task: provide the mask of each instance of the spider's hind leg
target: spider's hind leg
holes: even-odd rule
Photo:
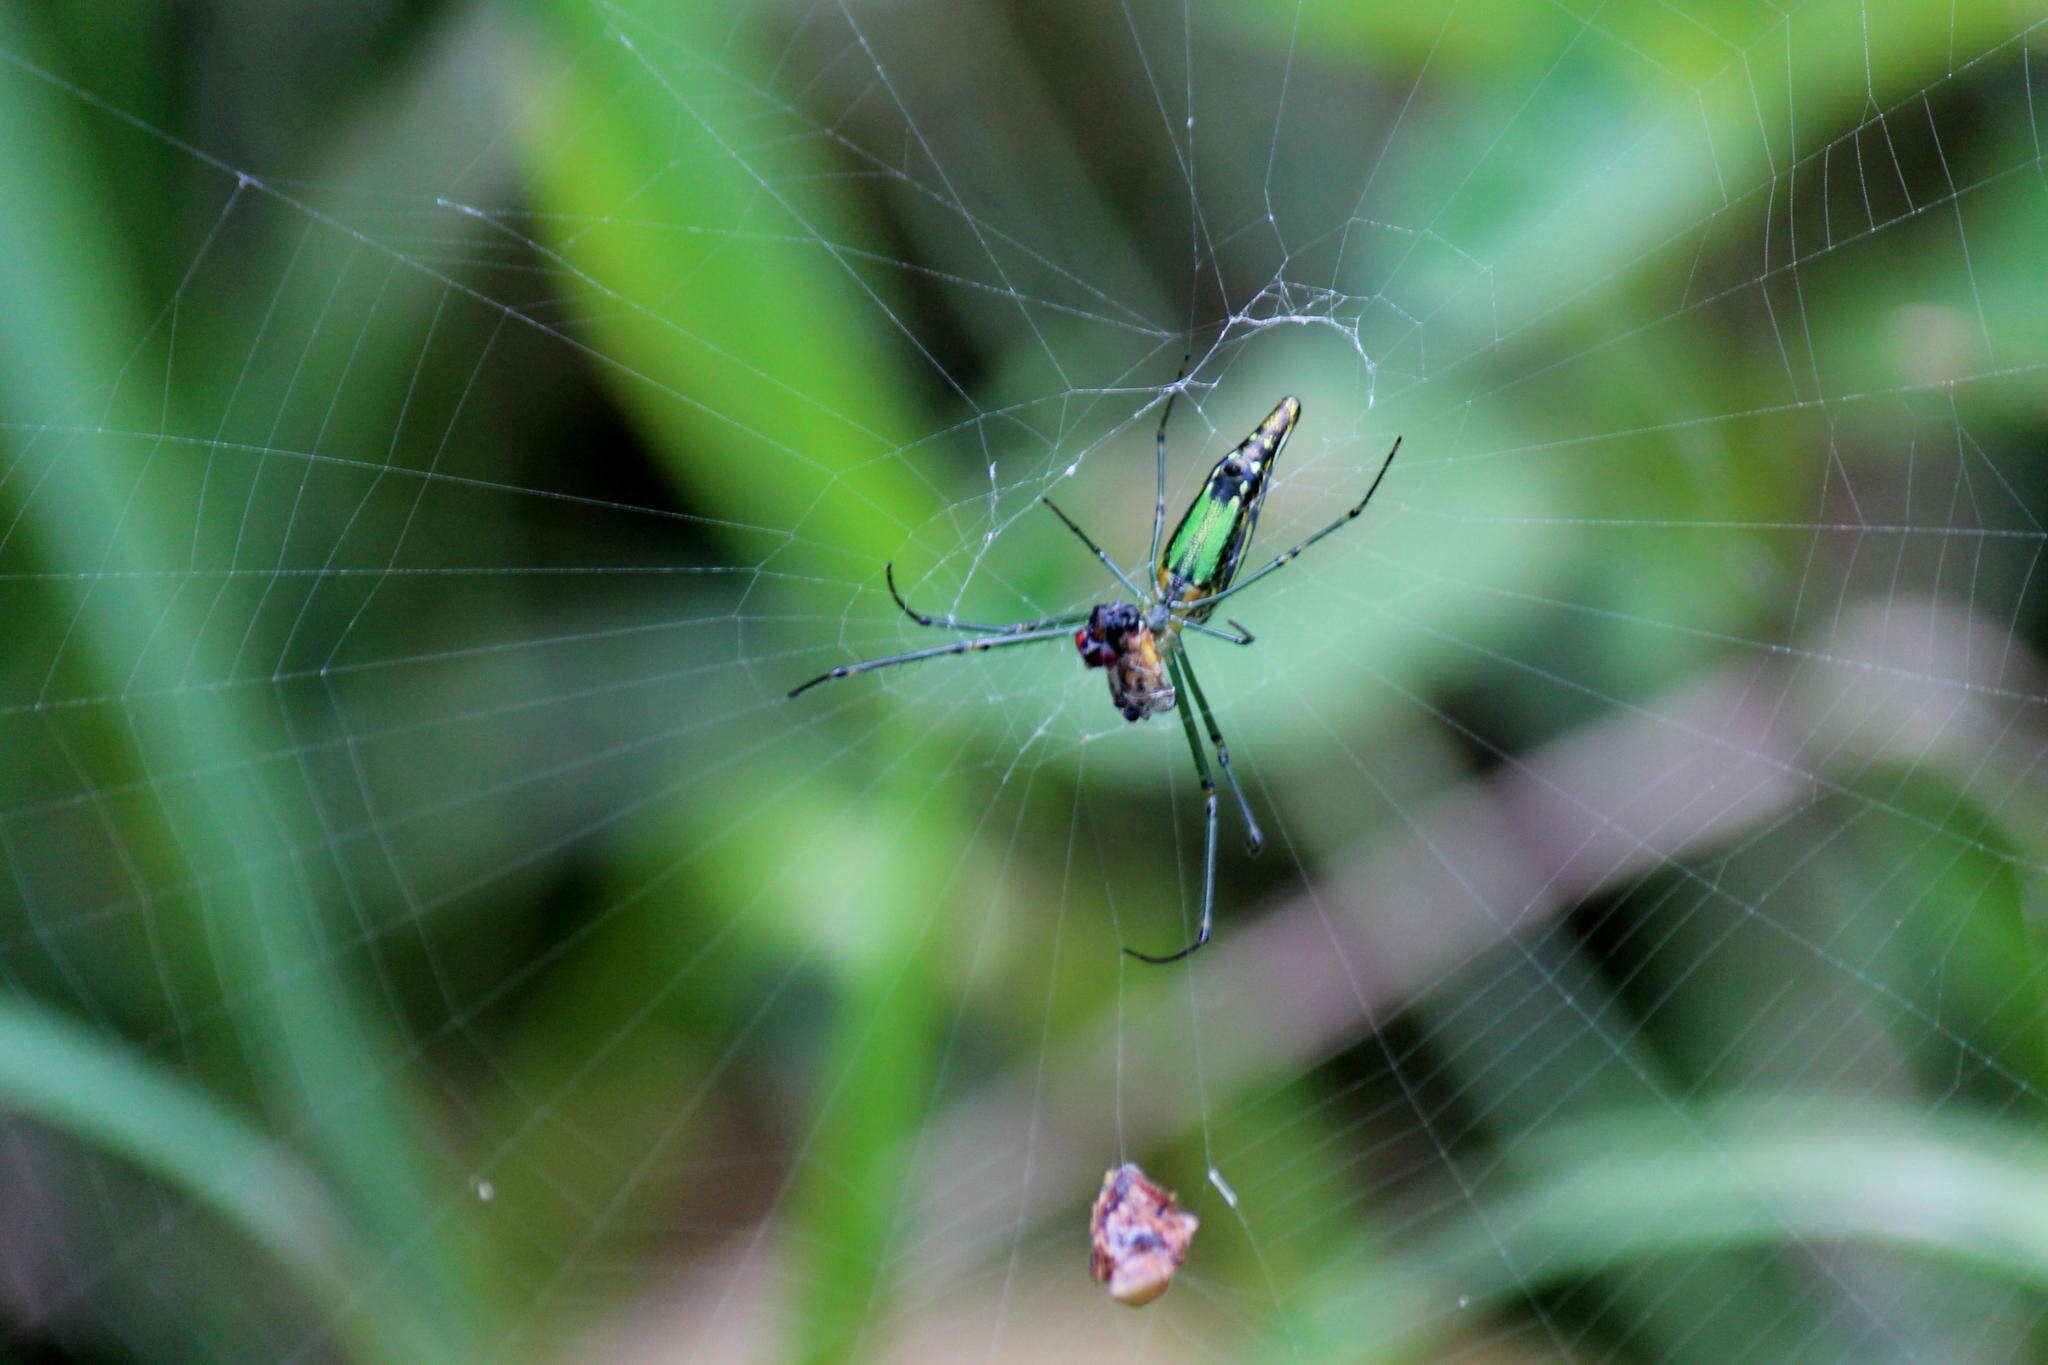
[[[1205,837],[1204,846],[1204,871],[1201,915],[1197,935],[1190,943],[1170,954],[1155,956],[1125,946],[1121,951],[1134,958],[1154,965],[1170,963],[1190,955],[1208,942],[1212,934],[1215,881],[1217,816],[1217,796],[1208,761],[1190,709],[1182,706],[1179,710],[1187,740],[1199,774],[1204,796]],[[1178,677],[1184,662],[1177,656],[1169,660],[1169,667]]]
[[[1256,854],[1263,848],[1263,836],[1232,768],[1228,749],[1194,673],[1191,661],[1183,654],[1174,659],[1186,688],[1200,714],[1209,740],[1215,751],[1218,765],[1238,804],[1246,826],[1249,851]]]

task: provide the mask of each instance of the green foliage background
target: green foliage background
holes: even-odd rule
[[[1762,1359],[2033,1354],[2048,1282],[2039,598],[2048,240],[2035,7],[2022,4],[1090,6],[746,7],[447,0],[338,6],[203,1],[0,8],[0,1145],[0,1345],[55,1358],[961,1354]],[[1112,734],[1067,659],[1008,657],[966,684],[935,669],[785,707],[789,682],[850,656],[909,647],[879,588],[892,559],[929,600],[998,619],[1087,601],[1101,586],[1030,501],[1066,483],[1101,528],[1145,524],[1154,401],[1189,345],[1205,360],[1177,450],[1193,462],[1293,389],[1310,410],[1261,544],[1313,527],[1399,430],[1410,452],[1360,539],[1257,605],[1263,656],[1203,660],[1254,793],[1286,836],[1262,863],[1226,854],[1223,941],[1186,975],[1131,969],[1114,944],[1177,942],[1193,845],[1172,727]],[[1656,760],[1688,790],[1603,856],[1556,849],[1555,896],[1447,926],[1399,857],[1463,871],[1542,829],[1486,831],[1464,801],[1580,819],[1544,793],[1656,789]],[[1077,1238],[1098,1170],[1128,1154],[1183,1190],[1206,1222],[1183,1288],[1133,1317],[1085,1283]],[[1200,87],[1197,180],[1204,220],[1242,230],[1194,255],[1172,84]],[[1630,738],[1691,736],[1755,709],[1734,776]],[[959,1151],[1028,1165],[985,1180]]]

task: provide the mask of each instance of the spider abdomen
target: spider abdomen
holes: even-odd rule
[[[1158,600],[1192,605],[1181,612],[1188,620],[1206,621],[1214,606],[1205,600],[1229,589],[1249,547],[1278,456],[1300,415],[1301,405],[1295,397],[1284,396],[1258,427],[1240,444],[1220,460],[1174,530],[1155,569]]]

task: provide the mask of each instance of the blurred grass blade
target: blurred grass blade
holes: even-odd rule
[[[347,1303],[365,1271],[359,1246],[350,1245],[345,1221],[311,1173],[243,1119],[182,1078],[25,1000],[0,1000],[0,1109],[32,1118],[119,1156],[203,1204],[279,1259],[296,1275],[313,1300],[335,1308]],[[366,1353],[398,1360],[424,1343],[407,1341],[397,1322],[368,1314],[353,1314],[347,1328]]]
[[[950,443],[911,448],[912,409],[891,361],[898,316],[857,266],[860,228],[802,111],[765,94],[775,86],[774,57],[725,9],[666,5],[627,7],[538,0],[530,7],[559,58],[530,101],[526,132],[535,188],[569,279],[585,295],[589,337],[610,364],[598,366],[692,502],[778,535],[753,543],[783,571],[798,567],[859,579],[875,573],[936,506],[924,457],[950,458]],[[788,1208],[799,1300],[793,1350],[802,1359],[839,1359],[853,1352],[888,1303],[887,1249],[898,1211],[908,1149],[930,1085],[935,905],[961,839],[944,835],[945,786],[918,772],[847,798],[871,833],[859,862],[833,868],[859,947],[835,960],[833,1020],[802,1170]]]
[[[605,361],[597,366],[690,497],[750,526],[772,528],[781,567],[809,561],[828,546],[824,564],[841,573],[862,573],[900,551],[906,528],[935,510],[911,411],[890,360],[904,339],[890,306],[858,270],[857,223],[800,112],[772,98],[773,65],[722,7],[655,5],[640,12],[578,0],[536,0],[530,7],[559,56],[560,76],[534,83],[525,129],[532,179],[572,285],[586,295],[587,336]]]
[[[1508,1192],[1479,1199],[1459,1217],[1397,1259],[1409,1272],[1389,1282],[1383,1256],[1366,1256],[1330,1273],[1303,1299],[1310,1316],[1295,1327],[1295,1343],[1343,1344],[1347,1354],[1367,1342],[1383,1351],[1415,1347],[1564,1282],[1627,1271],[1642,1260],[1751,1248],[1761,1250],[1858,1244],[1941,1259],[2048,1294],[2048,1146],[1994,1122],[1816,1097],[1766,1097],[1701,1110],[1693,1120],[1672,1107],[1630,1107],[1554,1127],[1517,1144],[1516,1164],[1533,1175]]]
[[[180,432],[174,395],[160,388],[148,409],[122,383],[153,369],[107,220],[79,166],[94,164],[90,140],[72,119],[83,106],[28,56],[34,46],[18,12],[0,10],[0,282],[0,403],[11,421],[9,463],[33,440],[41,467],[8,489],[20,503],[8,520],[46,568],[78,580],[61,677],[90,679],[92,691],[122,696],[115,732],[131,736],[137,769],[172,829],[173,880],[201,886],[205,930],[244,1044],[280,1113],[295,1123],[362,1225],[382,1273],[360,1288],[363,1313],[401,1315],[446,1344],[458,1334],[454,1279],[424,1202],[426,1184],[389,1081],[372,1064],[380,1048],[351,1000],[306,888],[303,850],[320,839],[299,826],[303,803],[261,756],[289,750],[279,729],[251,703],[249,689],[206,685],[231,676],[172,569],[185,563],[190,517],[146,445],[106,435],[111,430]],[[66,1075],[76,1113],[120,1102]],[[212,769],[222,774],[203,783],[172,779]]]

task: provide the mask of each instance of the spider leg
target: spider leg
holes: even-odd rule
[[[1181,622],[1183,628],[1240,646],[1248,646],[1256,642],[1256,638],[1240,623],[1232,619],[1226,623],[1235,628],[1236,634],[1231,633],[1200,622],[1185,620]]]
[[[1133,595],[1135,599],[1142,602],[1146,595],[1103,550],[1066,514],[1048,498],[1042,497],[1038,500],[1049,508],[1097,557]]]
[[[1402,441],[1398,437],[1390,449],[1380,470],[1363,498],[1333,522],[1304,541],[1279,555],[1255,572],[1230,587],[1206,597],[1187,600],[1178,605],[1182,610],[1210,606],[1239,592],[1290,562],[1305,550],[1359,516],[1369,503],[1391,465]]]
[[[1154,525],[1147,565],[1155,571],[1158,564],[1166,507],[1166,434],[1172,410],[1186,376],[1192,352],[1184,355],[1174,382],[1167,396],[1156,436],[1157,494]]]
[[[1127,955],[1150,964],[1167,964],[1188,956],[1206,944],[1211,938],[1215,884],[1217,814],[1217,795],[1207,758],[1196,730],[1193,716],[1186,707],[1181,707],[1180,714],[1187,740],[1198,770],[1204,795],[1205,822],[1204,869],[1201,918],[1195,939],[1175,952],[1160,956],[1146,954],[1126,946],[1121,950]],[[1180,661],[1177,657],[1169,661],[1169,668],[1179,677]]]
[[[1002,648],[1038,641],[1067,637],[1068,625],[1062,625],[1015,633],[980,637],[837,667],[819,675],[791,690],[788,696],[793,698],[823,682],[887,667],[933,657]]]
[[[1054,626],[1067,626],[1078,625],[1089,618],[1085,615],[1044,618],[1007,624],[988,624],[965,622],[949,617],[933,617],[916,611],[909,606],[898,590],[893,578],[893,563],[885,565],[885,580],[891,594],[899,608],[920,626],[974,631],[995,635],[1024,633]]]
[[[1218,765],[1239,806],[1246,825],[1249,850],[1256,855],[1262,848],[1263,837],[1231,766],[1229,752],[1194,672],[1192,662],[1184,653],[1176,655],[1172,662],[1177,665],[1186,688],[1193,698],[1216,754]]]

